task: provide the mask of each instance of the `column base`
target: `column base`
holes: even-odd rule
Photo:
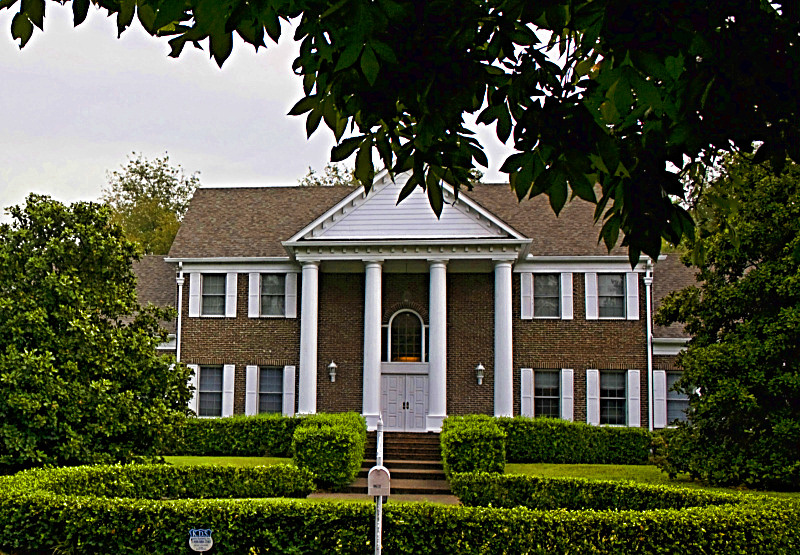
[[[443,420],[446,418],[446,415],[432,415],[428,414],[426,418],[426,426],[428,432],[441,432]]]
[[[367,430],[371,432],[377,430],[377,425],[380,418],[380,414],[363,414],[366,420]]]

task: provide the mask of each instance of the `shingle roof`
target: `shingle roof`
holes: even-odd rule
[[[177,297],[175,277],[175,265],[164,261],[165,256],[149,255],[133,263],[133,270],[137,278],[137,296],[140,304],[145,305],[149,303],[161,307],[174,307]],[[175,321],[167,321],[161,323],[170,333],[174,333],[176,328]]]
[[[696,277],[698,271],[694,268],[686,267],[680,260],[680,254],[671,253],[666,255],[666,259],[660,260],[654,265],[653,280],[653,298],[654,312],[658,310],[664,298],[668,293],[697,284]],[[663,338],[684,338],[690,336],[685,332],[682,324],[675,323],[668,326],[654,326],[654,337]]]

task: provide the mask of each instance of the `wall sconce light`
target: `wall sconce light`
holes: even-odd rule
[[[337,369],[337,365],[332,361],[328,366],[328,370],[331,382],[335,382],[336,380]]]
[[[478,385],[482,385],[484,377],[485,369],[481,362],[476,366],[475,370],[476,374],[477,382]]]

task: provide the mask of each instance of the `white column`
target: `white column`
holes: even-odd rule
[[[318,323],[318,262],[303,262],[302,273],[301,325],[300,336],[300,359],[299,382],[298,414],[316,414],[317,370]]]
[[[446,309],[446,267],[447,261],[437,260],[429,262],[430,279],[429,296],[429,399],[427,421],[427,431],[441,431],[442,421],[446,416],[446,376],[447,354]]]
[[[364,354],[363,377],[363,414],[366,419],[368,430],[376,430],[380,415],[381,357],[381,332],[382,294],[382,261],[367,261],[365,265],[365,302],[364,325]]]
[[[511,261],[496,261],[495,266],[495,305],[494,380],[495,384],[494,397],[494,416],[513,416],[512,343],[512,266]]]

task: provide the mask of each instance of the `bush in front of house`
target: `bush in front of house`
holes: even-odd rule
[[[119,553],[143,554],[187,552],[189,529],[210,529],[218,555],[248,553],[342,553],[367,555],[374,552],[373,536],[374,506],[368,503],[309,502],[287,499],[183,499],[167,500],[90,496],[91,489],[83,485],[75,489],[86,495],[56,494],[27,472],[0,478],[0,552],[15,553],[57,552],[74,553]],[[506,509],[412,503],[387,505],[384,509],[383,548],[386,553],[440,554],[445,553],[483,554],[488,553],[732,553],[794,555],[800,543],[800,505],[797,501],[740,496],[727,505],[641,511],[597,511]],[[56,473],[83,473],[74,469],[49,469],[52,488]],[[69,490],[68,482],[57,486]]]
[[[298,467],[307,469],[314,474],[317,485],[321,488],[335,491],[348,485],[355,479],[363,463],[366,440],[366,425],[363,417],[355,413],[340,413],[338,414],[318,414],[302,417],[293,435],[292,444],[293,460]]]
[[[498,425],[496,419],[485,415],[462,416],[449,417],[444,420],[440,437],[442,460],[445,473],[449,477],[452,473],[481,471],[490,472],[503,472],[506,462],[506,435]]]
[[[168,454],[179,455],[210,456],[262,456],[285,457],[291,456],[292,435],[300,420],[298,417],[289,417],[276,414],[265,414],[254,416],[238,416],[223,418],[187,418],[183,434]]]
[[[464,505],[511,508],[520,506],[540,510],[562,509],[573,510],[630,510],[683,509],[689,507],[732,504],[740,502],[741,497],[733,494],[691,490],[683,488],[618,481],[606,481],[575,478],[548,478],[524,475],[515,475],[492,473],[462,473],[453,475],[450,479],[451,490]]]
[[[648,429],[625,427],[593,426],[588,424],[549,418],[532,418],[519,416],[514,418],[498,418],[497,422],[507,435],[506,450],[508,461],[516,463],[600,464],[648,464],[653,435]]]

